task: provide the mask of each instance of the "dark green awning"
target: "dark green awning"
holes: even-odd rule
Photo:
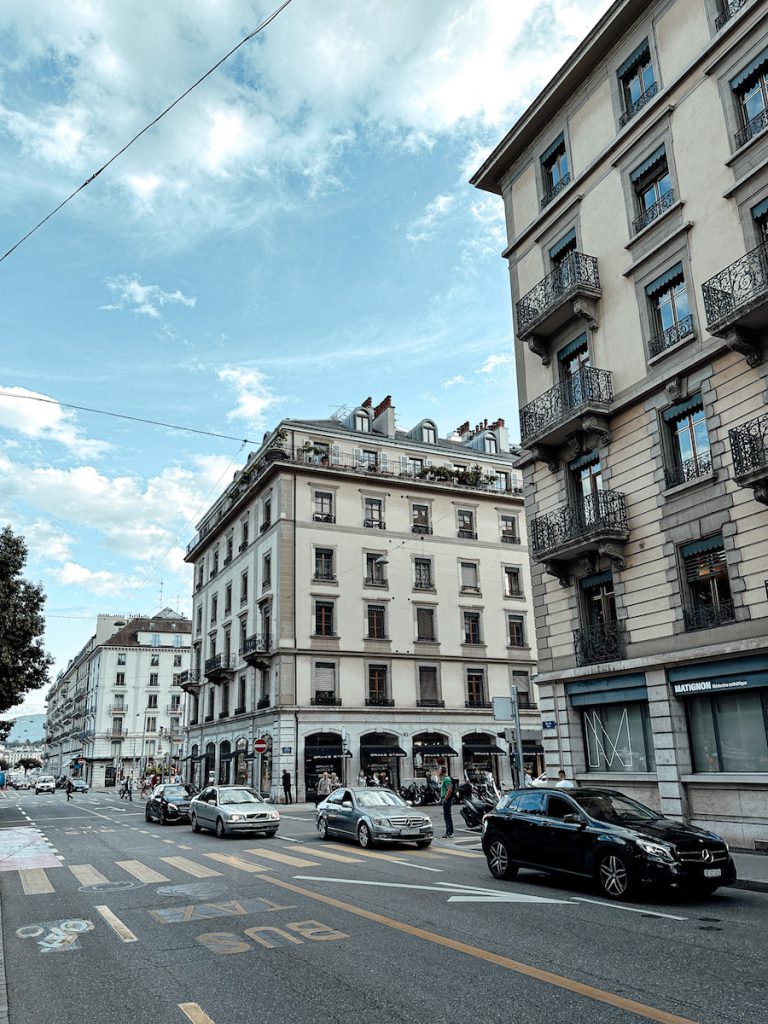
[[[635,183],[657,164],[666,159],[666,154],[665,145],[662,144],[636,168],[630,173],[630,180]]]
[[[587,346],[587,336],[585,332],[569,343],[556,354],[559,361],[563,361],[569,357],[574,353]]]
[[[625,60],[620,66],[617,71],[617,76],[621,79],[645,57],[650,55],[650,50],[647,37]]]
[[[737,91],[768,64],[768,49],[765,49],[759,54],[736,76],[730,82],[730,86],[733,91]]]
[[[702,403],[701,396],[698,394],[663,411],[662,415],[665,422],[673,421],[693,410],[702,408]]]
[[[544,163],[562,147],[564,146],[564,136],[562,132],[545,151],[540,158],[541,162]]]
[[[683,272],[682,263],[678,263],[647,285],[645,289],[646,295],[651,298],[662,291],[675,281],[684,277]]]
[[[549,257],[553,260],[570,245],[576,240],[575,227],[565,234],[549,251]]]
[[[700,540],[681,547],[681,555],[685,558],[694,555],[718,549],[723,547],[722,533]]]
[[[752,216],[755,221],[760,220],[768,214],[768,197],[751,209]]]
[[[579,585],[582,589],[587,589],[597,587],[607,582],[610,582],[612,578],[612,573],[610,570],[603,572],[579,579],[578,581]]]
[[[573,470],[582,468],[595,462],[599,461],[599,453],[594,449],[589,452],[583,454],[568,462],[568,466],[569,470]]]

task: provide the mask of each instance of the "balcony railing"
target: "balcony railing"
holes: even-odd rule
[[[518,330],[518,334],[522,337],[533,332],[534,328],[569,297],[582,288],[598,294],[600,287],[597,258],[573,250],[559,263],[557,267],[516,303]]]
[[[711,474],[712,470],[712,460],[710,451],[705,451],[689,459],[682,461],[675,465],[666,467],[665,472],[666,483],[667,487],[674,487]]]
[[[502,531],[500,537],[502,543],[513,544],[520,544],[521,540],[519,536],[515,534],[508,531]]]
[[[768,413],[729,430],[729,438],[731,449],[735,476],[737,480],[757,473],[768,471]]]
[[[433,532],[432,527],[426,524],[417,523],[413,523],[410,531],[416,534],[431,535]]]
[[[736,132],[734,137],[736,147],[739,148],[743,146],[752,138],[764,130],[768,125],[768,108],[764,108],[761,112],[747,122],[740,130]]]
[[[386,529],[386,525],[384,521],[370,518],[363,519],[363,527],[365,528],[378,529],[382,530]]]
[[[365,700],[365,705],[375,707],[394,707],[394,699],[378,694],[371,694]]]
[[[553,512],[536,518],[531,523],[531,537],[534,556],[539,557],[563,548],[574,546],[593,537],[628,533],[628,523],[624,494],[617,492],[603,490],[567,504]]]
[[[269,634],[254,634],[246,639],[240,652],[243,658],[247,660],[256,655],[269,653],[271,647],[271,643]]]
[[[310,700],[311,706],[342,706],[342,702],[341,698],[337,697],[334,691],[322,691],[318,690]]]
[[[332,524],[336,522],[336,517],[331,514],[322,513],[318,512],[314,512],[312,516],[312,521],[316,522]]]
[[[649,341],[649,350],[651,358],[661,355],[665,351],[694,335],[693,316],[688,315],[657,335]]]
[[[764,242],[740,258],[703,284],[702,289],[708,326],[713,333],[727,328],[757,306],[768,301],[768,242]]]
[[[725,600],[714,606],[703,606],[696,608],[684,608],[684,622],[685,630],[689,632],[707,629],[734,622],[735,614],[734,604],[732,600]]]
[[[421,699],[417,699],[416,704],[417,707],[434,708],[445,708],[445,702],[446,701],[434,698],[423,698]]]
[[[619,119],[619,126],[624,127],[653,97],[657,94],[658,86],[656,82],[652,82],[647,88],[633,103],[628,104],[625,110],[621,115]]]
[[[639,216],[633,222],[633,230],[636,235],[649,225],[676,202],[674,190],[670,189],[653,204],[649,207],[643,210]]]
[[[468,529],[459,529],[457,532],[458,539],[462,539],[477,540],[477,535],[476,531]]]
[[[465,708],[478,709],[488,709],[492,708],[492,702],[479,699],[472,699],[465,701]]]
[[[435,590],[434,585],[431,579],[416,579],[413,585],[413,589],[417,590],[430,591]]]
[[[613,401],[612,376],[609,371],[583,365],[579,370],[567,377],[523,408],[520,413],[521,442],[524,446],[533,438],[539,437],[568,421],[588,407],[607,411]]]
[[[619,624],[615,621],[574,631],[574,642],[577,666],[583,666],[605,662],[619,660],[622,655],[621,635]]]
[[[749,0],[726,0],[723,10],[715,19],[715,28],[718,32]]]
[[[269,707],[271,702],[269,696],[263,696],[257,700],[256,706],[258,710],[262,710]]]
[[[206,677],[214,679],[225,674],[230,674],[235,671],[237,662],[233,655],[217,654],[212,657],[206,659],[204,673]]]
[[[187,691],[199,688],[202,682],[199,670],[185,670],[180,673],[179,684],[183,690]]]
[[[314,582],[336,582],[336,575],[332,572],[316,571],[313,578]]]
[[[540,206],[542,210],[553,201],[556,196],[571,182],[570,173],[566,173],[558,182],[543,195]]]
[[[126,714],[128,711],[128,706],[125,704],[119,703],[121,704],[113,704],[108,707],[108,713],[112,714],[119,713]]]

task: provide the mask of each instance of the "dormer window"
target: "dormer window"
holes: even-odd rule
[[[437,439],[437,434],[435,426],[433,424],[425,423],[422,427],[422,443],[435,444]]]
[[[483,451],[487,454],[497,454],[497,442],[495,436],[489,433],[485,435],[483,443]]]
[[[359,432],[370,432],[370,420],[366,413],[359,412],[355,414],[355,430]]]

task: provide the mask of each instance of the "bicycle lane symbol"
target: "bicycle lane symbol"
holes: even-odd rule
[[[16,930],[16,936],[22,939],[36,939],[40,954],[57,953],[65,953],[81,949],[80,935],[94,930],[94,924],[92,920],[74,919],[65,919],[56,921],[45,922],[35,925],[24,926]]]

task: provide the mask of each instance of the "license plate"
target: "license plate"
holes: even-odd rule
[[[710,868],[708,869],[704,869],[704,877],[709,878],[717,878],[721,876],[721,870],[714,868]]]
[[[401,829],[401,835],[420,835],[420,829],[412,828],[408,828],[406,829]]]

